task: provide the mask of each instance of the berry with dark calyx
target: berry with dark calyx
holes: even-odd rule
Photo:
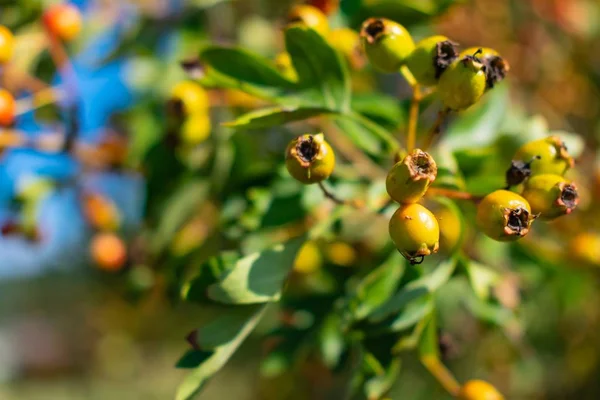
[[[14,50],[14,37],[12,33],[9,29],[2,25],[0,25],[0,64],[4,64],[8,62],[12,58]]]
[[[190,115],[198,113],[204,113],[208,112],[210,102],[208,95],[205,89],[197,83],[190,81],[182,81],[174,86],[171,92],[170,98],[167,104],[167,109],[169,113],[177,118],[182,119]]]
[[[54,37],[67,42],[74,40],[80,34],[82,27],[82,19],[80,11],[74,5],[66,4],[56,4],[46,10],[43,16],[43,22],[48,32]]]
[[[398,72],[414,49],[414,42],[408,31],[401,25],[388,19],[382,18],[369,18],[362,25],[360,35],[366,55],[372,65],[379,70],[386,73],[393,73]]]
[[[531,162],[530,166],[532,175],[541,174],[552,174],[563,175],[569,169],[574,167],[574,160],[569,154],[566,147],[561,139],[557,136],[550,136],[545,138],[529,142],[525,144],[517,150],[513,160],[518,161]]]
[[[470,380],[461,387],[457,396],[458,400],[505,400],[501,393],[492,385],[487,382],[480,380]]]
[[[315,7],[310,5],[297,5],[291,9],[287,17],[288,24],[301,24],[309,27],[324,36],[329,32],[329,24],[326,16],[322,11]]]
[[[458,111],[466,109],[479,101],[485,92],[486,88],[486,83],[485,66],[477,59],[476,55],[461,58],[454,61],[441,76],[438,85],[438,91],[441,99],[445,107],[451,110]]]
[[[539,214],[539,218],[543,220],[551,220],[563,215],[569,214],[575,209],[579,202],[579,196],[575,185],[559,175],[547,174],[542,174],[534,176],[527,181],[522,195],[529,203],[534,214]]]
[[[386,179],[386,188],[388,193],[392,199],[399,203],[415,203],[421,199],[437,175],[437,166],[434,159],[426,152],[416,148],[412,153],[408,155],[401,161],[395,164],[389,172]]]
[[[424,39],[417,43],[415,48],[406,61],[407,66],[419,84],[426,86],[432,86],[436,84],[444,72],[458,56],[457,44],[451,41],[446,36],[436,35]]]
[[[486,79],[487,89],[493,88],[495,84],[503,80],[506,76],[510,69],[509,63],[503,58],[500,55],[496,50],[484,47],[479,48],[475,47],[471,47],[461,52],[460,57],[474,54],[479,50],[481,50],[477,57],[486,67]]]
[[[536,218],[531,214],[531,208],[526,199],[515,193],[505,190],[498,190],[488,195],[479,203],[477,211],[477,223],[481,230],[489,237],[498,241],[514,241],[524,236],[529,232],[532,221]]]
[[[434,215],[425,207],[416,203],[402,205],[392,216],[389,223],[389,233],[399,252],[412,263],[421,263],[424,257],[437,252],[439,248],[439,237],[440,235],[438,222]]]
[[[323,134],[321,133],[315,135],[307,134],[299,137],[291,141],[286,150],[286,166],[289,173],[297,180],[306,184],[311,184],[320,182],[328,178],[333,171],[335,164],[335,156],[333,150],[325,140]]]
[[[513,186],[519,185],[527,179],[531,174],[531,165],[532,161],[540,157],[534,157],[530,162],[526,162],[519,160],[515,160],[511,161],[511,167],[506,171],[505,178],[506,176],[507,189]]]
[[[16,111],[16,103],[14,98],[11,93],[4,89],[0,89],[0,125],[4,126],[8,126],[12,125],[15,119]]]

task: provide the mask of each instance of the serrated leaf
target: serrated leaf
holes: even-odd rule
[[[359,320],[368,317],[371,312],[386,302],[396,290],[400,280],[405,272],[406,265],[399,253],[394,252],[383,264],[372,271],[360,282],[356,288],[356,292],[350,302],[354,319]]]
[[[307,238],[303,236],[259,253],[254,253],[240,259],[236,263],[222,278],[219,282],[208,287],[208,297],[215,301],[226,304],[250,304],[276,301],[279,299],[284,282],[293,265],[294,260],[299,249]]]
[[[193,398],[207,381],[211,377],[222,368],[243,341],[254,329],[264,314],[267,305],[263,305],[249,318],[239,332],[231,341],[216,348],[210,357],[205,360],[194,370],[189,374],[179,386],[175,398],[177,400],[189,400]]]
[[[254,111],[247,113],[230,122],[224,123],[225,126],[241,129],[252,129],[265,128],[283,125],[290,122],[298,121],[330,113],[330,110],[323,108],[299,107],[273,107]]]
[[[453,258],[441,263],[433,272],[407,284],[405,287],[398,292],[387,302],[373,312],[369,320],[373,322],[377,322],[382,320],[391,314],[395,314],[414,300],[419,298],[423,298],[434,292],[448,280],[454,271],[457,263],[457,259]]]
[[[299,25],[295,25],[285,30],[286,51],[290,54],[294,68],[298,76],[298,84],[307,100],[319,106],[323,106],[329,109],[344,112],[349,110],[351,95],[349,73],[345,62],[339,52],[332,48],[325,38],[311,28]]]

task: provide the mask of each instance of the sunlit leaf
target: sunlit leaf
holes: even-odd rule
[[[249,255],[238,260],[218,283],[211,285],[208,289],[208,298],[218,302],[228,304],[248,304],[269,302],[278,300],[280,296],[282,287],[286,278],[293,266],[293,262],[299,249],[305,240],[303,236],[278,245],[271,249]]]
[[[250,112],[239,117],[235,120],[224,124],[226,126],[241,129],[254,129],[278,126],[291,122],[303,120],[325,114],[330,113],[329,109],[321,108],[299,107],[273,107]]]

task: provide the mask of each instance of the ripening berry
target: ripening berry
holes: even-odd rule
[[[498,190],[488,195],[479,203],[477,211],[477,222],[480,229],[489,237],[498,241],[514,241],[524,236],[529,232],[531,224],[534,218],[531,212],[530,206],[526,199],[515,193],[505,190]]]
[[[16,111],[16,103],[14,98],[11,93],[4,89],[0,89],[0,125],[4,126],[8,126],[12,125],[15,119]]]
[[[294,68],[290,54],[287,52],[282,52],[276,55],[274,62],[276,67],[280,73],[290,80],[294,81],[298,81],[298,76],[296,71]]]
[[[539,214],[539,218],[543,220],[551,220],[563,215],[571,213],[579,202],[579,197],[576,186],[572,183],[559,175],[546,174],[532,176],[526,183],[522,195],[529,203],[534,214]]]
[[[322,133],[314,135],[308,134],[299,137],[291,141],[286,150],[286,166],[289,173],[297,180],[306,184],[318,183],[328,178],[333,171],[335,164],[335,156],[333,151],[329,144],[325,141]]]
[[[400,253],[411,262],[418,262],[418,259],[437,252],[439,248],[439,239],[440,235],[438,222],[434,215],[425,207],[416,203],[402,205],[393,215],[389,223],[389,233],[392,239]]]
[[[116,205],[108,198],[96,193],[85,193],[82,198],[82,207],[84,216],[93,229],[104,231],[117,231],[121,225],[121,215]]]
[[[287,18],[288,24],[301,24],[311,28],[323,36],[327,35],[329,31],[329,23],[326,15],[322,11],[315,7],[308,5],[295,5],[290,11]]]
[[[455,250],[461,246],[465,229],[463,217],[461,212],[457,205],[449,199],[445,198],[437,198],[426,203],[437,218],[440,230],[440,248],[442,252],[449,254],[453,254]]]
[[[168,106],[175,116],[184,117],[189,116],[194,114],[207,113],[210,105],[208,94],[204,88],[195,82],[189,81],[182,81],[174,86],[172,90]]]
[[[457,45],[444,36],[438,35],[426,38],[417,43],[415,48],[406,61],[407,66],[419,84],[426,86],[432,86],[436,84],[444,72],[458,56]]]
[[[305,274],[313,273],[321,268],[323,264],[323,260],[321,252],[317,244],[313,241],[307,241],[300,249],[294,261],[293,270],[298,273]]]
[[[58,4],[50,7],[46,10],[43,16],[43,21],[49,33],[55,37],[66,42],[72,41],[80,34],[82,27],[82,17],[80,12],[77,7],[69,4]]]
[[[390,73],[398,72],[414,48],[414,43],[412,38],[408,31],[401,25],[393,21],[383,18],[370,18],[363,23],[360,34],[365,52],[371,64],[376,68],[383,72]]]
[[[457,397],[460,400],[504,400],[504,398],[498,391],[495,387],[488,383],[484,381],[480,380],[470,380],[461,387]]]
[[[95,235],[90,244],[90,250],[92,258],[98,268],[107,271],[117,271],[121,269],[125,266],[127,259],[127,249],[123,240],[116,235],[111,233],[101,233],[96,235]]]
[[[184,144],[191,145],[196,145],[205,141],[211,133],[211,121],[209,115],[206,113],[196,113],[186,118],[186,119],[181,127],[180,132],[181,138]]]
[[[600,234],[589,232],[581,232],[576,235],[570,240],[568,248],[569,252],[568,257],[590,266],[600,266]]]
[[[438,85],[438,91],[441,99],[446,108],[457,111],[463,110],[475,104],[483,95],[486,89],[486,78],[484,65],[478,61],[476,57],[472,56],[467,56],[453,62],[441,76]]]
[[[506,76],[510,69],[509,63],[503,58],[500,55],[496,50],[484,47],[471,47],[461,52],[459,57],[463,57],[474,54],[481,50],[477,57],[486,67],[486,81],[487,89],[493,88],[495,84],[503,80]]]
[[[12,33],[9,29],[2,25],[0,25],[0,64],[4,64],[10,61],[13,55],[14,49],[14,37]]]
[[[550,136],[545,138],[529,142],[523,145],[516,153],[513,160],[517,161],[530,162],[531,175],[542,174],[552,174],[563,175],[569,169],[574,167],[574,160],[569,154],[566,147],[562,141],[558,136]]]
[[[340,28],[331,31],[327,38],[330,44],[342,54],[352,68],[359,69],[363,67],[365,63],[364,55],[362,51],[360,35],[355,31],[349,28]]]
[[[415,149],[412,153],[406,156],[402,161],[395,164],[389,172],[386,179],[386,188],[388,193],[392,199],[399,203],[415,203],[421,199],[437,175],[437,166],[433,158],[427,153],[419,149]]]

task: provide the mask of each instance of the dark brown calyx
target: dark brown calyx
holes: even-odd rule
[[[577,189],[574,184],[567,184],[562,187],[560,196],[559,200],[559,204],[567,208],[568,212],[572,210],[578,205],[579,201],[579,197]]]
[[[531,174],[531,163],[535,160],[539,159],[541,157],[537,156],[528,162],[526,162],[519,160],[515,160],[511,161],[511,166],[506,172],[505,176],[507,185],[507,189],[511,187],[519,184],[525,181]]]
[[[427,179],[433,182],[437,175],[437,166],[434,160],[427,152],[418,149],[406,157],[405,162],[409,169],[412,180],[416,180]]]
[[[574,160],[569,153],[566,145],[560,138],[556,136],[552,136],[553,144],[556,149],[557,153],[557,154],[556,158],[564,160],[568,162],[570,168],[573,168],[575,163]]]
[[[495,84],[503,80],[506,76],[510,68],[509,64],[502,57],[498,56],[490,56],[482,58],[482,62],[485,66],[486,78],[486,85],[488,89],[493,88]]]
[[[457,44],[451,41],[447,40],[446,41],[438,42],[436,45],[436,54],[434,58],[433,63],[436,72],[435,75],[437,80],[442,74],[454,60],[458,57]]]
[[[508,210],[506,226],[505,230],[507,234],[523,236],[529,231],[530,219],[530,212],[523,208],[519,207],[517,208]]]
[[[365,37],[369,43],[373,43],[379,39],[381,35],[383,35],[385,31],[385,23],[383,19],[372,18],[366,21],[361,32],[361,36]]]
[[[309,163],[313,162],[316,158],[320,150],[320,144],[316,141],[315,141],[313,136],[299,138],[296,148],[297,153],[300,159],[305,162]]]
[[[202,79],[205,75],[205,68],[198,58],[192,58],[180,62],[180,65],[189,77],[193,79]]]

